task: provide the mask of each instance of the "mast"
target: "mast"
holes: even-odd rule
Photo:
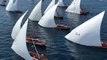
[[[39,53],[36,46],[35,45],[34,40],[33,42],[33,37],[35,34],[34,35],[34,30],[31,31],[33,31],[32,34],[32,40],[34,48],[40,60],[40,58]],[[33,26],[32,27],[33,29]]]

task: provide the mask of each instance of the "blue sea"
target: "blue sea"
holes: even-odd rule
[[[105,49],[94,47],[90,47],[79,45],[69,41],[63,37],[71,31],[64,31],[53,29],[44,28],[38,25],[37,22],[31,21],[29,21],[28,27],[27,34],[35,35],[33,36],[37,35],[41,37],[47,41],[46,49],[37,48],[39,52],[44,53],[45,56],[50,60],[107,60],[107,49]],[[11,37],[11,32],[13,27],[18,19],[22,14],[16,13],[10,13],[5,10],[5,7],[0,6],[0,60],[25,60],[22,58],[14,52],[11,48],[12,42],[13,44],[13,39]],[[107,13],[107,0],[82,0],[81,5],[81,7],[87,9],[90,13],[90,14],[86,16],[74,14],[69,13],[65,12],[64,13],[65,9],[63,8],[59,8],[60,11],[58,12],[59,14],[64,16],[64,19],[62,20],[56,19],[56,22],[59,23],[63,23],[71,26],[72,29],[71,30],[73,29],[84,22],[93,17],[99,13],[105,10]],[[40,0],[18,0],[18,6],[21,11],[26,12],[24,11],[29,10],[29,12],[24,19],[22,24],[22,26],[26,19],[29,15],[33,8]],[[101,26],[101,40],[103,41],[107,41],[107,14],[106,12]],[[43,3],[42,8],[42,12],[44,12],[44,11],[48,5],[51,1],[52,0],[44,0]],[[64,4],[67,5],[71,5],[69,4],[73,1],[71,0],[64,0]],[[33,49],[35,47],[31,46],[29,46]],[[57,0],[56,0],[56,4],[57,2]]]

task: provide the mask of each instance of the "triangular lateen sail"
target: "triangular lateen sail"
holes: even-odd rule
[[[70,33],[65,36],[65,38],[66,38],[71,41],[82,45],[91,46],[103,46],[101,45],[100,34],[101,22],[102,22],[105,11],[103,11],[103,12],[90,19],[76,28],[71,31]]]
[[[63,0],[59,0],[58,2],[58,6],[65,6],[63,2]]]
[[[29,19],[35,21],[39,21],[41,19],[42,15],[41,10],[42,0],[40,0],[40,1],[34,8],[29,17]]]
[[[25,23],[19,32],[19,33],[16,38],[14,42],[13,43],[11,48],[20,56],[27,60],[32,60],[32,58],[29,53],[27,48],[26,41],[26,35],[28,22],[28,18]]]
[[[81,9],[80,6],[81,0],[72,0],[74,1],[70,4],[66,10],[66,12],[69,12],[73,13],[80,14]]]
[[[12,30],[11,36],[14,40],[17,36],[17,35],[19,32],[21,28],[21,24],[23,19],[28,11],[28,9],[18,20],[14,26]]]
[[[49,9],[45,14],[40,20],[38,23],[40,26],[51,28],[56,27],[56,24],[54,20],[54,15],[58,4],[56,4],[56,5]],[[50,14],[51,14],[51,15],[50,16]]]
[[[53,6],[55,5],[55,0],[52,0],[50,4],[48,6],[44,12],[44,14]]]
[[[9,0],[9,2],[7,6],[6,5],[6,10],[9,11],[14,11],[18,10],[17,5],[17,0],[14,1],[16,2],[12,2],[15,0]]]

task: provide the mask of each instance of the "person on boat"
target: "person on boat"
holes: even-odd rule
[[[39,60],[34,57],[32,57],[32,60]]]
[[[34,39],[30,37],[28,37],[26,38],[27,42],[27,43],[32,44],[34,44],[40,46],[46,46],[46,42],[42,40],[38,39]]]
[[[86,15],[90,13],[85,9],[81,8],[81,12],[79,13],[82,15]]]
[[[41,60],[49,60],[43,55],[45,54],[38,53],[31,51],[29,51],[30,54],[33,58],[33,60],[38,60],[36,59]]]
[[[101,42],[103,48],[107,48],[107,42]]]
[[[70,30],[70,26],[65,25],[61,24],[57,24],[57,28],[56,26],[57,29],[66,30]]]

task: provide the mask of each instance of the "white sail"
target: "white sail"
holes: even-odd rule
[[[65,6],[63,2],[63,0],[59,0],[58,2],[58,6]]]
[[[101,13],[92,18],[79,26],[71,31],[70,33],[65,36],[65,38],[66,38],[71,41],[82,45],[91,46],[102,46],[101,43],[100,36],[100,32],[101,24],[105,11]]]
[[[81,9],[80,6],[81,0],[73,0],[73,1],[68,7],[66,10],[68,12],[79,14],[80,14]]]
[[[50,4],[48,6],[44,12],[44,14],[53,6],[55,5],[55,0],[52,0]]]
[[[41,10],[42,0],[40,0],[40,1],[34,8],[29,17],[29,19],[35,21],[39,21],[42,16]]]
[[[40,26],[47,27],[51,28],[56,27],[56,24],[54,20],[54,15],[57,7],[57,3],[56,5],[49,9],[46,13],[40,20],[38,23]],[[50,16],[50,14],[51,14],[51,15]]]
[[[14,26],[12,30],[11,36],[14,40],[15,39],[21,28],[21,24],[24,17],[28,11],[26,11],[18,20]]]
[[[25,24],[23,26],[19,32],[19,33],[16,38],[14,42],[13,43],[11,48],[20,56],[27,60],[32,60],[32,58],[29,53],[26,45],[26,34],[27,30],[28,20],[26,20]]]
[[[7,6],[6,5],[6,10],[9,11],[16,11],[17,9],[17,0],[15,0],[15,3],[14,0],[9,0],[9,2]]]

